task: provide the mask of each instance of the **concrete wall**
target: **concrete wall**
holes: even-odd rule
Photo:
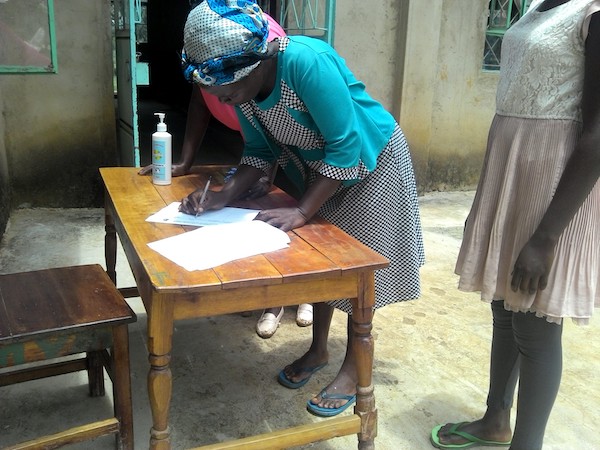
[[[8,168],[6,156],[6,150],[4,140],[5,133],[4,132],[4,115],[0,113],[0,237],[2,236],[7,224],[9,216],[10,203],[9,182]],[[0,89],[0,112],[3,111],[3,101],[2,92]]]
[[[391,111],[394,105],[394,81],[396,77],[398,61],[397,56],[397,35],[399,31],[398,22],[399,7],[401,2],[397,0],[379,0],[372,2],[357,0],[337,0],[334,46],[340,55],[344,57],[349,67],[360,80],[364,82],[370,95],[379,101]]]
[[[497,74],[483,72],[481,68],[487,18],[488,1],[476,0],[378,0],[376,9],[373,3],[359,0],[337,0],[335,47],[346,59],[349,66],[366,85],[371,95],[382,102],[397,118],[409,142],[420,191],[453,189],[476,186],[484,153],[488,130],[494,111]]]
[[[100,206],[102,202],[102,191],[98,173],[99,166],[114,164],[116,142],[112,79],[112,57],[110,1],[54,0],[57,44],[58,74],[0,74],[0,89],[3,99],[0,112],[4,119],[4,147],[0,146],[0,170],[2,165],[2,155],[6,158],[12,193],[11,206],[78,207]]]

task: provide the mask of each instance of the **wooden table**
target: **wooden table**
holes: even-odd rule
[[[147,243],[194,229],[188,227],[146,222],[147,217],[174,201],[178,201],[212,177],[212,188],[217,189],[228,167],[204,165],[188,176],[174,178],[170,186],[154,186],[149,176],[139,176],[135,168],[100,168],[106,192],[106,261],[108,274],[116,282],[116,232],[119,237],[137,282],[137,290],[122,290],[125,296],[140,295],[146,308],[149,360],[148,390],[153,422],[150,434],[150,449],[170,449],[169,411],[172,389],[172,376],[170,366],[173,328],[176,320],[240,312],[265,308],[327,301],[340,298],[352,298],[353,313],[354,347],[359,364],[357,400],[354,413],[280,431],[209,446],[202,448],[254,449],[285,448],[345,435],[358,434],[358,449],[374,449],[377,417],[372,381],[373,341],[371,334],[374,298],[374,270],[388,266],[388,260],[362,244],[325,220],[317,218],[300,228],[288,233],[291,240],[289,248],[235,261],[207,270],[189,272],[148,247]],[[294,205],[294,200],[275,187],[267,196],[237,205],[260,209]]]

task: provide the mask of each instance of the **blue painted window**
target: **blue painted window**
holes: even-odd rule
[[[506,31],[518,20],[524,15],[532,0],[489,0],[489,12],[488,23],[485,38],[485,43],[483,59],[483,70],[496,71],[500,69],[501,55],[501,47],[502,39]]]
[[[0,73],[57,73],[57,66],[56,45],[53,0],[20,0],[0,2]]]
[[[268,0],[260,2],[261,7],[277,20],[288,35],[303,35],[310,36],[321,39],[333,46],[334,39],[335,17],[335,10],[336,4],[335,0]]]

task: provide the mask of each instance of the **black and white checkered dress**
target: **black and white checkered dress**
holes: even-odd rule
[[[310,148],[321,138],[292,120],[285,106],[277,105],[265,111],[250,103],[242,105],[242,112],[249,118],[253,116],[258,119],[263,129],[282,149],[278,162],[282,170],[296,170],[304,173],[309,183],[316,177],[317,171],[323,174],[323,169],[329,172],[354,170],[359,171],[362,181],[349,187],[340,186],[334,195],[325,202],[318,214],[390,260],[390,266],[375,273],[376,309],[395,302],[419,298],[420,293],[419,268],[424,264],[424,251],[415,180],[407,142],[399,126],[394,131],[387,145],[378,157],[376,169],[370,173],[360,167],[348,169],[329,166],[324,168],[322,161],[302,161],[291,149],[296,146]],[[352,310],[350,301],[345,299],[329,302],[333,306],[351,314]],[[265,168],[265,162],[256,158],[243,157],[241,162],[260,168]],[[330,173],[334,178],[343,179],[348,177]]]
[[[307,115],[311,115],[305,103],[288,82],[293,80],[279,73],[277,86],[268,100],[259,103],[252,101],[239,105],[240,111],[250,124],[245,131],[246,138],[254,144],[268,147],[271,159],[275,158],[279,166],[296,185],[300,192],[304,192],[318,174],[343,181],[335,193],[319,209],[318,214],[390,260],[390,266],[375,273],[376,309],[391,303],[418,298],[420,294],[419,268],[424,264],[424,252],[415,181],[408,146],[400,128],[389,115],[388,132],[391,136],[386,144],[380,128],[367,121],[356,123],[356,131],[366,137],[363,149],[378,153],[376,167],[361,160],[349,165],[347,159],[342,161],[346,155],[340,154],[340,165],[334,165],[330,155],[329,164],[324,161],[325,140],[319,129]],[[254,156],[248,151],[240,162],[269,172],[272,163],[262,151]],[[335,94],[306,86],[307,81],[315,72],[310,64],[306,72],[301,72],[299,78],[306,95],[331,95],[335,101]],[[297,45],[305,47],[295,54],[296,59],[306,57],[315,41],[299,37]],[[373,114],[381,114],[381,105],[357,94],[362,99],[356,108],[374,109]],[[346,298],[330,302],[333,306],[351,314],[351,303]],[[280,58],[286,58],[290,38],[280,38]],[[334,73],[340,70],[343,60],[336,65],[327,65]],[[316,61],[323,54],[330,54],[326,48],[320,47]],[[295,71],[302,64],[290,57]],[[323,122],[323,111],[315,111]],[[348,72],[343,75],[349,80],[354,77]],[[284,60],[279,60],[283,67],[287,67]],[[326,79],[317,77],[316,82]]]
[[[342,188],[321,207],[319,214],[368,246],[390,260],[390,267],[375,272],[376,309],[391,303],[418,298],[420,294],[419,269],[424,264],[424,251],[414,176],[407,143],[399,127],[397,127],[388,144],[379,156],[376,169],[361,182],[351,187]],[[329,303],[351,315],[351,306],[348,300],[344,299]]]

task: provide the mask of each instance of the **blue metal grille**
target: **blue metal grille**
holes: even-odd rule
[[[279,15],[279,22],[289,35],[299,34],[310,36],[324,40],[333,46],[334,36],[335,8],[335,0],[281,0]]]
[[[488,24],[486,32],[483,60],[483,70],[489,70],[496,71],[500,69],[501,57],[501,47],[502,39],[506,31],[517,21],[524,15],[532,0],[490,0],[489,5],[489,13]]]

